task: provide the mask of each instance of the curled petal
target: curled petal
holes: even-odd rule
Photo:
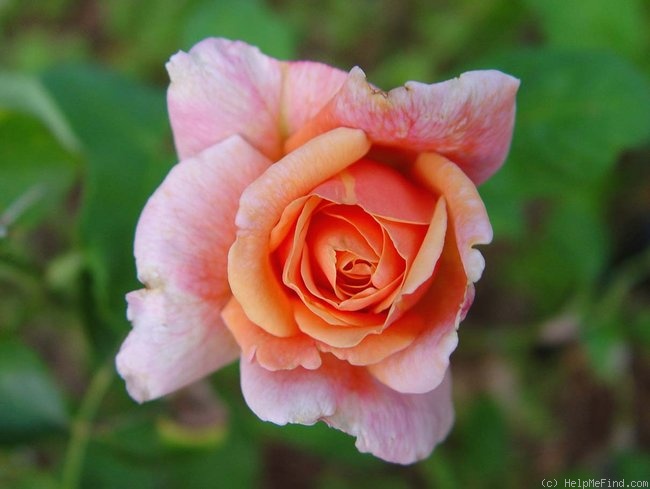
[[[296,221],[303,211],[306,202],[313,200],[320,200],[316,197],[309,197],[305,196],[295,200],[286,207],[279,221],[273,229],[271,234],[269,246],[269,251],[273,252],[277,249],[292,229]]]
[[[359,225],[364,223],[352,223],[348,221],[330,216],[321,214],[313,219],[309,230],[309,238],[306,249],[304,248],[305,242],[300,243],[301,247],[299,250],[295,245],[291,255],[287,261],[288,268],[302,256],[304,264],[301,270],[294,266],[297,275],[290,277],[285,275],[285,283],[293,288],[299,295],[303,294],[301,282],[310,278],[312,260],[315,269],[324,276],[332,291],[337,293],[338,299],[343,299],[339,294],[337,282],[337,262],[345,256],[354,257],[360,257],[370,261],[376,260],[377,256],[367,237],[360,232]],[[325,300],[333,304],[338,302],[335,297]],[[315,258],[309,261],[310,254]]]
[[[387,323],[391,323],[418,302],[426,292],[436,272],[441,254],[445,243],[447,222],[446,201],[442,196],[438,201],[428,229],[415,256],[411,256],[408,262],[408,271],[402,287],[392,303],[387,319]]]
[[[356,447],[362,452],[368,452],[387,461],[404,464],[413,463],[428,456],[436,444],[446,437],[453,421],[453,408],[451,400],[451,382],[449,376],[434,390],[425,394],[401,394],[379,383],[361,367],[356,367],[332,358],[324,358],[323,366],[316,370],[296,369],[288,371],[271,372],[243,358],[241,362],[241,379],[243,394],[249,406],[260,418],[277,424],[296,423],[310,425],[322,420],[329,425],[356,437]]]
[[[427,232],[427,226],[422,225],[418,225],[385,219],[378,218],[388,238],[400,256],[408,262],[409,268],[420,247]]]
[[[457,163],[476,184],[483,182],[501,166],[509,149],[514,122],[515,106],[515,97],[519,84],[518,80],[495,70],[467,72],[454,79],[430,85],[408,81],[405,86],[386,92],[377,89],[368,83],[363,72],[358,68],[353,68],[343,86],[318,115],[287,141],[287,147],[291,149],[299,146],[316,135],[340,126],[360,128],[366,132],[374,145],[403,147],[416,152],[436,152],[444,155]]]
[[[357,345],[369,334],[381,332],[384,328],[384,317],[380,315],[373,315],[361,313],[338,311],[332,308],[318,310],[316,304],[310,308],[301,301],[295,300],[293,304],[296,322],[301,331],[313,338],[334,347],[346,348]],[[335,322],[342,316],[354,317],[356,315],[359,320],[359,325],[346,324],[341,326]],[[368,319],[363,321],[364,316]],[[330,320],[322,319],[325,317]]]
[[[378,379],[391,388],[404,393],[423,393],[434,389],[442,380],[448,368],[450,355],[457,345],[457,327],[466,310],[466,299],[468,292],[468,281],[459,256],[452,230],[447,231],[444,250],[438,262],[438,267],[430,287],[409,313],[426,322],[426,326],[415,340],[406,348],[367,368]]]
[[[312,193],[339,204],[358,205],[371,215],[397,221],[421,224],[428,224],[435,204],[435,197],[410,182],[401,174],[388,166],[367,160],[363,160],[356,163],[335,177],[319,185]],[[386,198],[388,192],[391,199]]]
[[[356,345],[344,348],[339,348],[323,342],[318,342],[318,350],[331,353],[340,359],[348,362],[353,365],[366,366],[377,363],[411,345],[414,341],[428,325],[427,320],[420,314],[414,314],[411,310],[407,312],[379,334],[368,334]]]
[[[468,279],[473,283],[479,280],[485,265],[484,259],[481,253],[472,247],[477,245],[490,243],[493,237],[492,230],[484,204],[475,186],[457,165],[438,154],[428,153],[420,156],[413,167],[413,174],[423,185],[433,191],[445,196],[448,205],[449,225],[453,227],[458,247]]]
[[[226,254],[235,237],[234,217],[241,191],[271,163],[240,138],[235,136],[206,150],[196,157],[177,164],[145,206],[136,230],[135,251],[139,279],[148,288],[128,295],[128,315],[134,326],[117,357],[117,366],[134,398],[141,401],[161,396],[197,379],[234,359],[239,350],[220,319],[220,310],[230,296],[227,274]],[[236,175],[230,175],[229,166],[236,157],[241,169]]]
[[[363,131],[344,128],[339,128],[314,139],[270,167],[263,175],[250,185],[242,195],[236,221],[238,228],[237,238],[229,253],[228,275],[232,291],[248,317],[255,323],[276,336],[293,336],[297,331],[289,301],[272,268],[269,255],[269,243],[272,231],[285,209],[291,202],[307,193],[319,183],[336,174],[360,158],[368,151],[370,145]]]
[[[224,308],[221,316],[242,350],[242,356],[247,359],[257,361],[260,365],[269,370],[293,369],[299,366],[309,369],[318,368],[321,364],[320,355],[314,344],[314,340],[301,333],[296,334],[295,336],[282,338],[271,335],[251,322],[246,316],[234,297]]]
[[[424,283],[432,277],[437,263],[442,252],[445,239],[447,223],[446,201],[444,197],[439,199],[428,229],[421,246],[411,265],[402,290],[403,294],[412,294]]]

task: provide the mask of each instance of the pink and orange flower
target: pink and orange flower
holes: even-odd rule
[[[241,384],[246,402],[260,418],[279,424],[323,422],[357,437],[357,449],[396,463],[411,463],[427,456],[446,435],[454,421],[448,358],[457,345],[457,328],[471,304],[485,262],[474,246],[491,242],[492,230],[476,187],[501,167],[511,142],[518,80],[497,71],[473,71],[449,81],[430,85],[412,82],[386,93],[369,84],[359,67],[347,73],[317,62],[280,62],[241,42],[210,38],[170,60],[169,114],[180,162],[175,166],[144,208],[136,231],[135,252],[139,278],[146,288],[128,294],[128,316],[134,325],[116,360],[131,396],[140,402],[166,395],[240,358]]]

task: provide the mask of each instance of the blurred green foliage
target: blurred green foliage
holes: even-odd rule
[[[305,2],[298,0],[113,0],[50,0],[46,2],[0,1],[0,488],[209,487],[445,488],[539,487],[543,477],[650,480],[650,56],[650,4],[642,0],[547,0],[425,1],[376,0]],[[209,35],[244,39],[275,57],[316,59],[348,69],[358,63],[375,84],[387,89],[410,79],[434,82],[470,69],[497,68],[521,78],[516,131],[507,165],[481,188],[495,231],[495,243],[485,249],[488,266],[453,360],[457,422],[448,440],[429,459],[410,467],[396,467],[357,453],[350,438],[323,425],[278,427],[258,421],[242,402],[235,365],[216,374],[204,385],[213,395],[193,402],[192,391],[141,406],[134,405],[114,376],[111,360],[128,329],[123,295],[137,286],[131,247],[139,211],[175,160],[166,114],[164,64],[171,54]],[[228,414],[208,417],[199,428],[187,423],[188,410],[203,415],[218,410]]]

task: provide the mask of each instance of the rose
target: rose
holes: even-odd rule
[[[427,456],[450,429],[453,417],[448,369],[449,356],[457,343],[456,329],[473,300],[473,283],[479,279],[485,263],[474,245],[491,242],[492,230],[476,187],[501,166],[510,144],[518,80],[496,71],[469,72],[456,79],[432,85],[411,82],[386,94],[368,84],[362,71],[355,67],[349,74],[316,62],[279,62],[240,42],[208,38],[187,53],[177,53],[168,64],[171,81],[167,99],[179,162],[144,207],[136,232],[135,251],[139,279],[147,288],[127,294],[132,329],[116,360],[131,396],[139,402],[165,395],[240,357],[241,381],[245,401],[260,418],[280,424],[324,422],[357,437],[357,448],[392,462],[410,463]]]

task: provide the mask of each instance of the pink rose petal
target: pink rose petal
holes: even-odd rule
[[[244,358],[240,362],[242,391],[249,407],[262,419],[281,425],[288,423],[297,423],[309,425],[322,421],[357,438],[356,446],[360,452],[368,452],[387,461],[404,464],[412,463],[428,456],[436,444],[445,438],[453,422],[453,409],[451,395],[451,382],[449,376],[434,390],[425,394],[401,394],[376,381],[363,367],[355,367],[330,357],[323,359],[323,365],[317,370],[297,369],[271,372]]]
[[[420,224],[428,224],[434,208],[436,199],[432,194],[415,185],[397,171],[386,165],[367,160],[361,160],[348,168],[335,177],[319,185],[312,193],[334,202],[349,205],[358,205],[370,214],[392,220]],[[386,198],[390,192],[390,199]]]
[[[282,107],[283,113],[282,121],[285,136],[291,135],[298,130],[321,110],[340,88],[347,78],[348,74],[343,71],[321,63],[305,61],[283,62],[284,72]]]
[[[314,369],[320,367],[321,363],[320,355],[315,346],[315,341],[306,335],[299,333],[290,337],[277,337],[268,333],[248,319],[236,300],[232,298],[222,311],[222,316],[228,328],[231,332],[242,350],[243,357],[257,362],[265,368],[271,370],[293,369],[299,366],[309,369]]]
[[[368,83],[363,72],[358,68],[353,68],[343,86],[318,115],[291,137],[287,144],[288,149],[298,147],[316,135],[340,126],[359,128],[367,133],[373,144],[403,148],[413,152],[438,152],[453,161],[477,184],[483,182],[501,166],[509,149],[514,122],[516,92],[520,82],[516,79],[497,71],[476,71],[464,73],[458,78],[430,85],[413,82],[387,92],[379,90]]]
[[[127,317],[133,324],[133,328],[124,342],[116,358],[117,370],[126,382],[127,390],[134,400],[142,402],[158,398],[181,388],[235,360],[241,350],[221,321],[219,307],[191,296],[175,293],[171,294],[162,288],[150,290],[143,289],[127,294],[128,308]]]
[[[193,156],[216,143],[234,134],[239,134],[270,159],[277,159],[282,153],[282,139],[279,121],[282,80],[282,70],[279,62],[262,54],[257,48],[241,42],[210,38],[195,45],[189,53],[179,52],[171,58],[167,65],[171,82],[168,92],[168,108],[178,155],[182,159]]]
[[[176,165],[148,202],[142,214],[136,231],[135,252],[139,279],[148,288],[129,294],[129,318],[133,323],[133,329],[117,357],[118,372],[125,378],[132,396],[141,401],[158,397],[181,387],[233,360],[239,350],[220,319],[220,311],[231,295],[227,277],[227,252],[235,236],[234,220],[241,191],[271,163],[236,135],[192,158]],[[238,161],[238,171],[234,175],[230,169],[233,160]]]
[[[171,81],[168,93],[168,107],[177,150],[180,158],[185,159],[234,134],[239,134],[265,155],[274,160],[282,156],[284,139],[317,113],[341,86],[347,77],[346,73],[326,65],[312,62],[282,62],[264,55],[257,48],[238,41],[210,38],[195,45],[188,53],[180,52],[173,56],[167,65]]]

